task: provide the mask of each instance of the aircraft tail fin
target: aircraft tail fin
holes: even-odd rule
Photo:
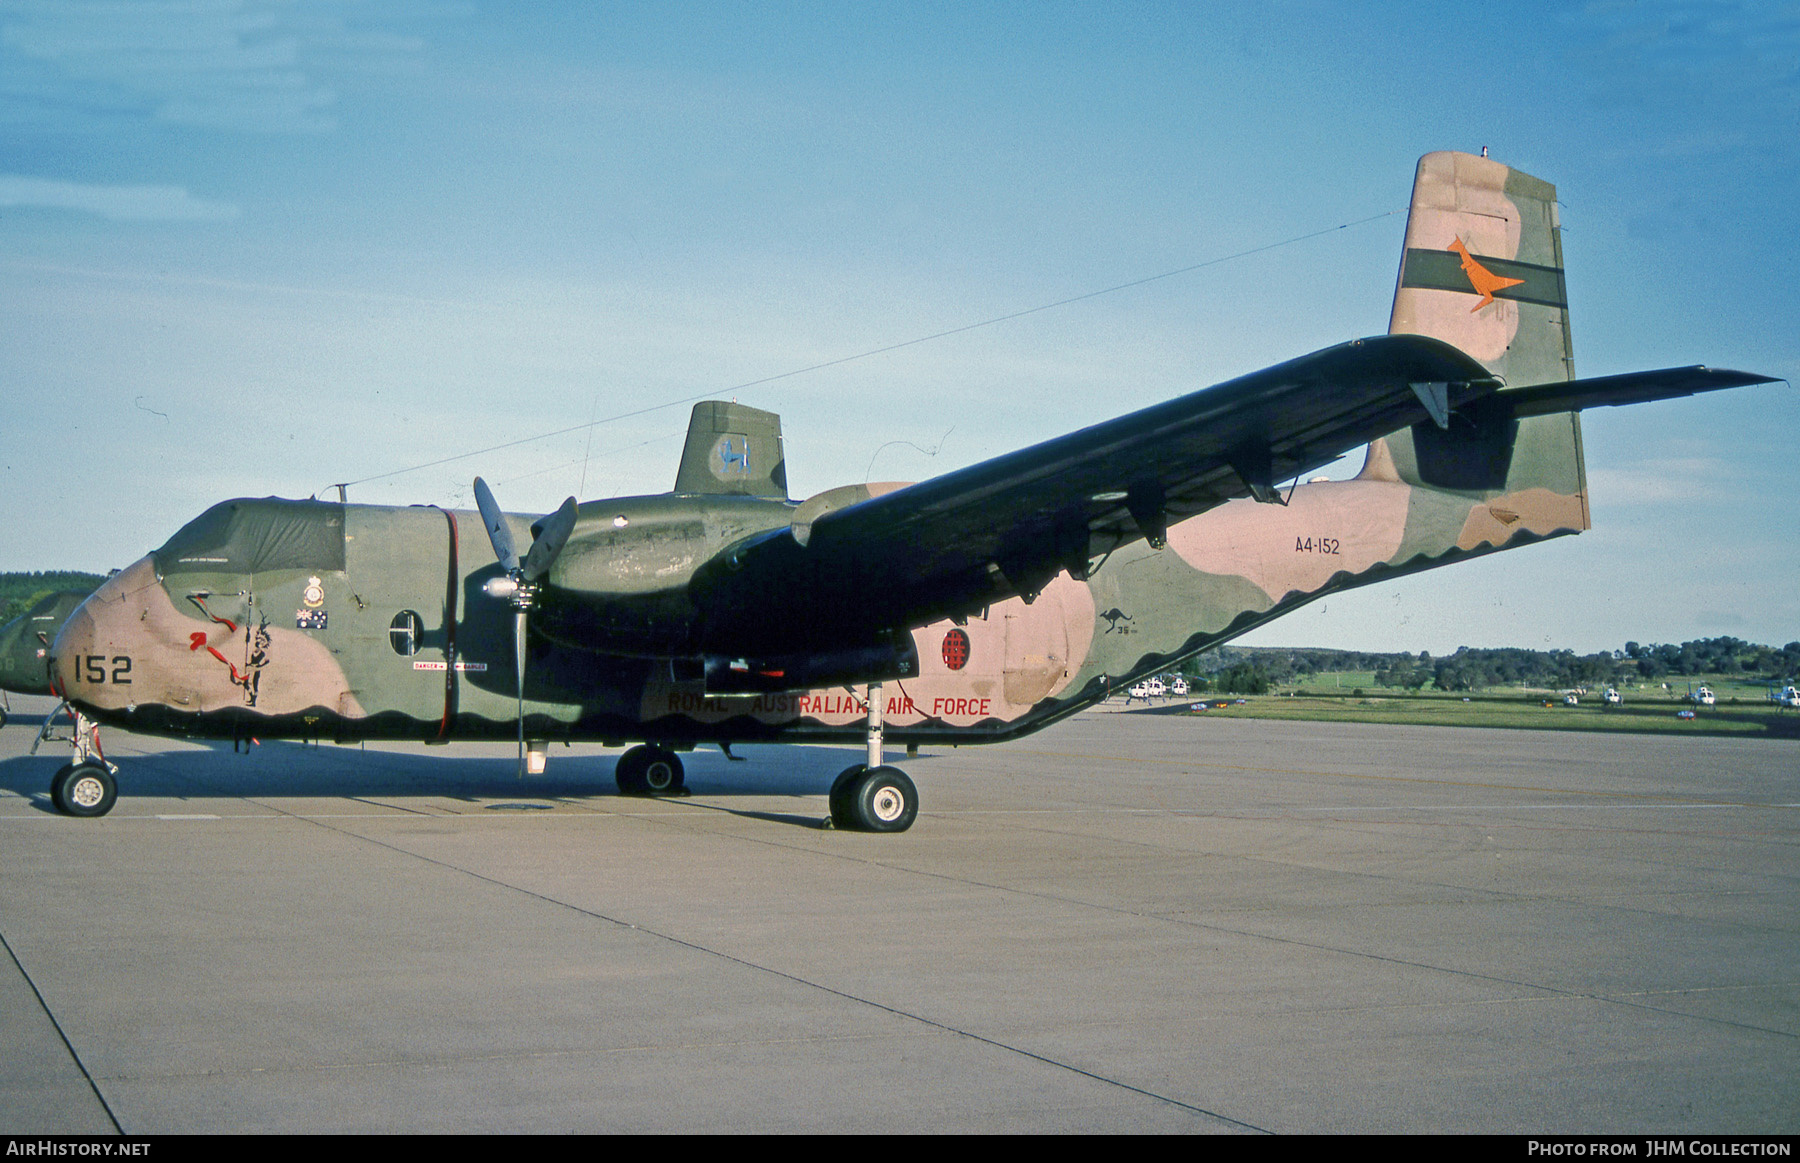
[[[1426,422],[1371,443],[1362,476],[1492,498],[1503,495],[1559,498],[1552,526],[1568,533],[1589,527],[1579,419],[1573,412],[1530,416],[1502,404],[1511,389],[1562,383],[1573,379],[1573,361],[1555,186],[1485,157],[1443,151],[1423,156],[1418,165],[1389,333],[1424,334],[1453,344],[1493,371],[1506,385],[1495,402],[1459,411],[1445,428]]]
[[[694,406],[674,489],[674,493],[740,495],[787,499],[787,481],[779,415],[734,403],[707,401]]]
[[[1419,160],[1389,332],[1422,334],[1448,341],[1490,368],[1509,388],[1572,380],[1574,374],[1555,187],[1490,159],[1441,151]]]

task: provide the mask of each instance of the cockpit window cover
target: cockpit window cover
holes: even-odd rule
[[[172,573],[257,573],[282,570],[343,571],[345,564],[344,509],[342,503],[272,498],[238,499],[216,505],[178,531],[154,554],[157,572],[164,577]]]

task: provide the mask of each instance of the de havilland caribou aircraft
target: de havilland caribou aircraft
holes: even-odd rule
[[[47,694],[51,691],[47,660],[50,645],[65,620],[86,598],[87,592],[62,591],[51,593],[37,601],[23,614],[0,627],[0,692]],[[5,725],[10,709],[4,694],[0,693],[0,728]]]
[[[1444,152],[1420,160],[1388,335],[1351,341],[917,484],[856,484],[791,501],[778,416],[732,403],[698,404],[671,493],[564,505],[541,519],[504,513],[477,478],[478,513],[270,498],[225,501],[194,519],[151,555],[113,576],[71,616],[50,651],[54,688],[78,714],[74,759],[51,782],[58,810],[100,816],[115,803],[115,768],[97,751],[97,724],[170,736],[439,741],[518,739],[522,766],[539,772],[550,741],[634,744],[616,762],[618,788],[632,794],[682,790],[682,750],[743,742],[866,742],[868,760],[843,772],[828,797],[839,827],[898,833],[913,823],[919,797],[905,773],[883,762],[883,747],[998,742],[1033,731],[1325,594],[1587,529],[1589,517],[1578,412],[1756,383],[1769,377],[1697,366],[1575,380],[1554,187],[1487,158]],[[1366,462],[1356,479],[1282,486],[1366,444]]]

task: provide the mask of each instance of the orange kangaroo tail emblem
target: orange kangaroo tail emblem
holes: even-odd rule
[[[1460,255],[1462,268],[1475,292],[1481,295],[1480,301],[1471,309],[1471,313],[1494,301],[1494,292],[1512,286],[1521,284],[1524,280],[1497,276],[1479,263],[1470,253],[1458,236],[1448,249]]]

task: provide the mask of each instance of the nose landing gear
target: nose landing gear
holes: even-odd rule
[[[110,811],[116,802],[117,794],[116,780],[108,765],[101,762],[88,761],[65,765],[52,778],[50,792],[53,804],[60,813],[78,817],[98,817]]]
[[[105,759],[98,741],[98,725],[70,708],[75,720],[69,741],[74,749],[74,760],[58,770],[51,780],[50,791],[52,803],[58,812],[77,817],[97,817],[107,814],[113,807],[117,799],[116,766]],[[49,737],[50,724],[56,715],[53,711],[46,719],[38,743]]]

